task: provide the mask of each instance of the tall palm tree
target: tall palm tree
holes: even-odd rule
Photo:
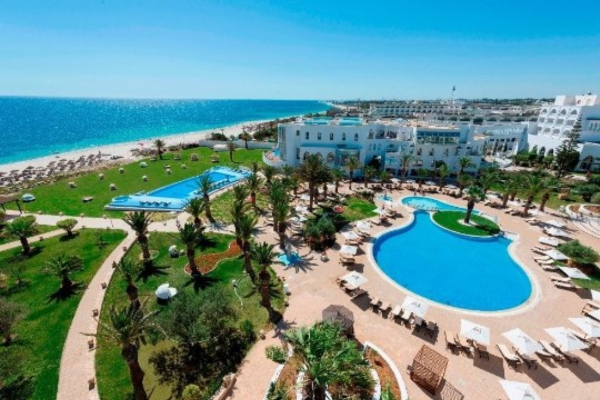
[[[262,172],[265,178],[266,183],[269,187],[274,177],[278,172],[279,171],[278,169],[274,167],[269,165],[266,165],[262,167]]]
[[[377,172],[377,171],[373,166],[367,165],[363,167],[364,187],[368,189],[368,184],[370,180],[374,177]]]
[[[402,170],[402,183],[406,178],[407,174],[413,161],[414,161],[414,155],[407,153],[402,154],[402,155],[400,159],[400,163]]]
[[[256,172],[254,173],[247,178],[247,183],[252,201],[252,206],[257,213],[259,211],[257,199],[257,193],[263,185],[263,181]]]
[[[209,194],[212,189],[212,180],[209,174],[202,174],[198,182],[198,190],[202,192],[202,199],[203,203],[202,207],[204,210],[206,218],[212,223],[216,222],[215,221],[212,215],[210,205],[210,201]]]
[[[444,180],[450,173],[450,171],[448,167],[445,163],[443,163],[437,168],[437,172],[439,179],[439,187],[440,191],[443,188],[444,184]]]
[[[309,197],[309,210],[312,211],[314,199],[318,186],[331,180],[331,171],[329,167],[326,163],[324,163],[322,158],[319,153],[309,155],[298,168],[298,174],[301,180],[308,183]]]
[[[117,309],[113,304],[109,310],[109,324],[99,320],[98,323],[101,327],[98,334],[84,334],[87,336],[96,336],[100,335],[106,338],[110,342],[121,348],[121,355],[128,365],[131,380],[135,397],[136,400],[149,400],[143,382],[145,373],[140,366],[138,357],[140,348],[142,344],[146,344],[146,333],[154,326],[151,322],[156,313],[155,311],[144,315],[144,303],[142,307],[138,308],[131,306]]]
[[[423,184],[425,180],[429,175],[429,171],[423,168],[419,168],[417,171],[418,185],[419,189],[421,189]]]
[[[157,139],[153,141],[153,144],[156,149],[158,155],[161,160],[163,159],[162,155],[163,155],[166,144],[163,140],[159,139]]]
[[[247,203],[244,201],[234,201],[231,206],[230,213],[234,227],[235,235],[237,244],[241,249],[243,244],[240,229],[240,218],[247,213],[248,209]]]
[[[534,198],[545,189],[547,184],[547,180],[543,178],[537,173],[525,175],[525,176],[522,182],[524,191],[526,198],[526,202],[523,209],[523,217],[528,217],[528,212],[532,205]]]
[[[273,202],[272,207],[273,218],[277,223],[277,230],[279,237],[279,245],[281,249],[285,249],[285,232],[288,226],[288,222],[293,215],[293,210],[290,201],[289,196],[284,192],[282,196],[280,196]]]
[[[140,264],[127,258],[124,258],[119,261],[119,263],[113,262],[113,266],[121,275],[127,284],[126,291],[132,306],[137,309],[141,306],[138,295],[138,289],[135,283],[135,278],[140,272],[142,268]]]
[[[465,224],[469,224],[472,213],[475,205],[476,199],[483,197],[482,196],[482,191],[479,187],[471,186],[466,191],[468,197],[467,206],[467,211],[465,215],[464,222]]]
[[[458,160],[459,169],[458,176],[458,177],[462,176],[465,170],[475,165],[473,163],[470,157],[463,157]]]
[[[71,291],[73,287],[73,282],[71,279],[71,274],[79,270],[83,269],[83,262],[81,258],[77,256],[68,256],[64,253],[50,259],[45,265],[44,272],[52,274],[61,279],[61,291],[66,293]]]
[[[248,150],[248,141],[252,139],[251,135],[246,131],[244,129],[240,135],[240,139],[244,141],[245,149]]]
[[[352,187],[352,183],[355,171],[360,168],[360,162],[357,157],[353,156],[351,156],[351,157],[347,159],[346,166],[349,172],[349,188],[351,191]]]
[[[227,148],[229,152],[229,154],[230,162],[234,163],[233,157],[233,153],[237,147],[233,140],[229,140],[227,143]]]
[[[344,177],[344,173],[341,169],[337,168],[333,168],[331,172],[332,172],[332,179],[335,185],[335,193],[338,194],[339,192],[339,185],[341,181],[342,181]]]
[[[203,236],[203,227],[198,227],[192,223],[187,223],[178,229],[179,233],[179,238],[182,243],[186,246],[186,254],[192,277],[202,276],[200,271],[199,271],[195,261],[195,254],[196,246]]]
[[[261,300],[261,305],[271,312],[272,308],[270,294],[271,275],[268,269],[271,264],[273,259],[277,254],[274,250],[274,245],[269,244],[266,242],[259,243],[261,244],[254,243],[251,247],[252,258],[256,261],[261,268],[259,273],[259,277]]]
[[[9,236],[17,238],[20,240],[23,254],[27,256],[31,251],[31,247],[29,243],[27,238],[36,234],[39,232],[38,226],[36,222],[36,217],[32,215],[15,218],[11,223],[6,225],[4,229]]]
[[[201,226],[202,224],[200,217],[203,211],[203,207],[204,203],[201,197],[192,197],[187,203],[185,207],[185,211],[190,214],[193,218],[194,224],[197,226]]]
[[[258,221],[257,217],[253,215],[247,213],[240,217],[239,222],[240,236],[242,240],[242,249],[244,256],[244,266],[245,270],[248,274],[252,281],[252,282],[256,282],[256,275],[251,263],[251,247],[252,237]]]
[[[145,211],[136,211],[127,213],[123,219],[135,232],[137,236],[137,240],[139,243],[142,250],[144,264],[148,265],[151,261],[151,255],[149,247],[148,234],[148,228],[152,221],[152,214]]]
[[[464,174],[460,174],[457,179],[457,183],[459,184],[459,191],[458,196],[461,197],[463,193],[464,188],[468,186],[468,185],[472,183],[473,179],[470,175]]]
[[[509,199],[511,195],[516,194],[521,187],[523,186],[521,180],[521,175],[511,174],[506,176],[501,189],[503,193],[502,200],[502,208],[505,208]]]
[[[545,208],[546,202],[550,199],[551,191],[560,185],[560,180],[553,176],[545,178],[546,184],[545,190],[543,192],[541,199],[540,206],[539,210],[543,212]]]
[[[495,184],[499,182],[500,178],[499,170],[496,168],[487,168],[482,170],[480,176],[478,180],[479,184],[482,189],[482,197],[485,197],[489,189]]]

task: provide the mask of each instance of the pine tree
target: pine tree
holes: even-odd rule
[[[557,149],[555,153],[555,165],[557,178],[563,177],[565,173],[573,170],[579,161],[579,152],[577,146],[580,137],[581,127],[581,116],[576,121],[571,131],[567,135],[566,139],[562,143]]]

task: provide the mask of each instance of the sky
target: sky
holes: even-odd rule
[[[553,0],[501,1],[423,1],[236,0],[0,0],[0,95],[141,98],[266,99],[449,99],[453,85],[458,98],[483,98],[553,97],[559,94],[579,94],[589,91],[600,93],[600,0],[581,0],[573,3]]]

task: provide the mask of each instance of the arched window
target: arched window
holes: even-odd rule
[[[310,133],[307,131],[305,135],[305,139],[308,140],[309,140],[310,136]]]
[[[355,133],[354,138],[355,141],[358,141],[359,140],[359,136],[358,133]]]
[[[330,141],[333,141],[334,139],[334,134],[332,131],[330,134]]]
[[[317,139],[320,141],[322,138],[321,132],[318,132]]]
[[[344,131],[342,134],[342,140],[345,141],[346,139],[346,135]]]

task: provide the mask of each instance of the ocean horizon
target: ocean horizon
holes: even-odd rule
[[[314,100],[229,100],[115,99],[31,97],[3,96],[0,100],[0,165],[73,151],[140,140],[145,140],[203,130],[217,129],[250,121],[273,119],[324,111],[330,108],[325,102]]]

